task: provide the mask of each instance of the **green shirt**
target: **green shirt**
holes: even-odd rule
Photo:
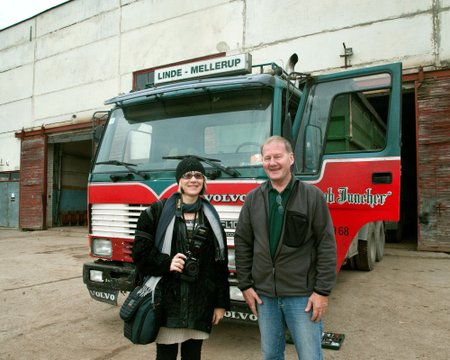
[[[286,204],[290,194],[292,186],[292,181],[290,181],[284,190],[280,194],[277,190],[273,188],[269,180],[269,242],[270,250],[272,258],[274,257],[279,241],[283,224],[284,215],[285,209]]]

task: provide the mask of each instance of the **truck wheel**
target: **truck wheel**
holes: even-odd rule
[[[341,269],[350,270],[357,270],[355,259],[356,256],[354,256],[352,257],[347,259],[341,267]]]
[[[386,238],[385,232],[384,223],[383,221],[379,221],[375,223],[376,244],[376,260],[377,262],[381,261],[384,255],[384,250]]]
[[[356,264],[358,269],[362,271],[369,271],[373,270],[376,260],[376,253],[375,228],[373,223],[370,222],[367,236],[367,240],[358,240],[358,253],[356,256]]]

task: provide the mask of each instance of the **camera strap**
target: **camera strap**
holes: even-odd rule
[[[192,238],[193,236],[198,227],[204,225],[205,223],[204,216],[203,212],[200,210],[194,214],[194,219],[192,220],[186,220],[183,212],[184,228],[184,233],[181,240],[182,245],[182,249],[185,253]]]

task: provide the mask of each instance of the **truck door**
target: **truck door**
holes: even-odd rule
[[[300,106],[293,128],[293,137],[295,141],[295,173],[302,179],[319,187],[327,199],[335,228],[338,256],[338,267],[343,263],[354,238],[360,233],[364,242],[371,236],[368,232],[380,231],[375,228],[384,221],[398,221],[400,206],[400,152],[401,140],[400,135],[401,113],[401,63],[386,65],[319,76],[306,83],[304,90],[305,96]],[[378,252],[369,255],[374,259],[382,249],[371,248],[363,251]]]

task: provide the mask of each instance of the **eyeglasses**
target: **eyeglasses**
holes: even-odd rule
[[[276,202],[278,206],[277,210],[280,215],[283,215],[284,212],[284,208],[282,202],[282,198],[280,194],[279,193],[276,197]]]
[[[203,179],[203,174],[200,172],[188,172],[183,175],[182,176],[183,179],[189,180],[193,178],[193,177],[198,180]]]

